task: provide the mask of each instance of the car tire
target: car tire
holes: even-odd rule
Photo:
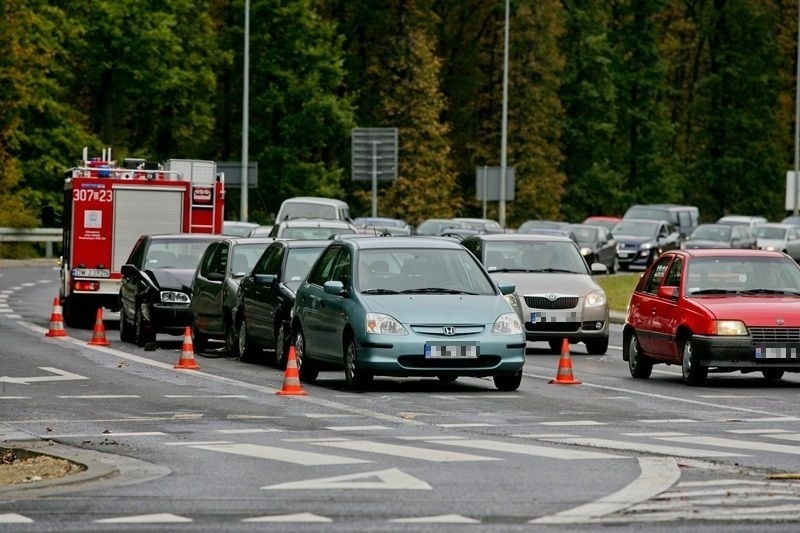
[[[286,328],[285,324],[283,320],[280,319],[274,333],[274,346],[275,356],[274,361],[277,368],[281,369],[285,369],[287,361],[289,343],[289,339],[285,332]]]
[[[128,343],[134,343],[136,339],[135,333],[132,325],[128,324],[128,319],[125,313],[124,309],[121,305],[120,310],[120,318],[119,323],[120,341]]]
[[[709,369],[700,365],[697,356],[693,354],[691,338],[685,338],[680,345],[680,352],[682,356],[682,376],[685,384],[692,386],[702,385],[706,380]]]
[[[302,329],[299,329],[295,338],[295,348],[296,360],[300,380],[307,383],[311,383],[315,382],[318,376],[319,372],[312,359],[305,353],[305,341]]]
[[[352,337],[348,337],[345,341],[344,346],[344,352],[343,356],[345,377],[348,387],[353,390],[362,390],[370,384],[373,378],[372,374],[364,370],[360,365],[358,361],[358,354],[355,341]]]
[[[193,321],[191,325],[191,330],[192,342],[195,353],[199,353],[203,352],[207,349],[208,343],[208,336],[201,333],[198,330],[195,322]]]
[[[593,355],[605,355],[607,351],[608,347],[609,339],[608,337],[602,337],[604,338],[592,339],[584,341],[586,348],[588,354]]]
[[[234,317],[232,317],[227,321],[225,323],[225,345],[230,357],[239,357],[238,340],[238,329]]]
[[[138,306],[136,307],[134,320],[135,328],[134,338],[135,336],[135,343],[140,347],[144,347],[148,344],[155,341],[156,335],[153,330],[152,325],[146,322],[142,315],[142,313]],[[147,304],[139,304],[143,306]]]
[[[237,333],[237,339],[238,349],[237,349],[239,360],[246,363],[254,362],[256,358],[256,350],[249,338],[246,320],[243,318],[239,321]]]
[[[638,379],[645,379],[649,378],[652,372],[653,363],[641,350],[635,332],[631,332],[626,344],[625,348],[627,355],[629,370],[632,377]]]
[[[626,271],[626,272],[630,270],[630,265],[626,264],[619,264],[619,270],[622,271]]]
[[[778,381],[782,379],[785,371],[778,369],[765,369],[761,371],[763,376],[766,380],[773,381]]]
[[[518,372],[512,375],[497,375],[492,377],[496,388],[502,391],[514,391],[518,389],[521,383],[522,377],[522,370],[519,370]]]
[[[560,354],[561,349],[563,341],[564,340],[552,339],[547,341],[548,342],[551,353]]]

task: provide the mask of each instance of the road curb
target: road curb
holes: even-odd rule
[[[61,493],[94,489],[103,487],[127,485],[151,480],[166,476],[172,472],[168,468],[125,456],[77,448],[48,440],[2,440],[0,444],[0,448],[19,449],[34,454],[47,455],[79,464],[85,468],[80,472],[59,478],[47,479],[26,484],[17,484],[0,487],[0,496],[29,497],[47,496]]]
[[[626,314],[622,312],[616,311],[609,311],[609,322],[616,324],[624,324],[625,322]]]

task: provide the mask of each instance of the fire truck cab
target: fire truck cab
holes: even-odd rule
[[[140,235],[159,233],[196,233],[221,234],[224,217],[224,176],[217,173],[215,161],[172,159],[162,164],[139,159],[126,159],[119,166],[111,158],[111,148],[104,149],[101,157],[89,158],[85,147],[82,162],[65,172],[63,215],[63,245],[60,266],[60,296],[65,325],[84,326],[92,323],[100,306],[116,312],[119,308],[120,269]]]

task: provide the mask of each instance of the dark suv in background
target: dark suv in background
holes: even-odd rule
[[[699,223],[699,209],[695,206],[672,204],[638,204],[630,207],[623,216],[623,219],[644,219],[660,221],[666,221],[676,228],[683,240],[694,231]]]

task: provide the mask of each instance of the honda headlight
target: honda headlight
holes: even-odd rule
[[[580,251],[583,256],[587,256],[591,254],[592,252],[591,248],[587,247],[582,247],[581,246]]]
[[[586,308],[602,306],[606,304],[606,294],[602,291],[595,291],[590,293],[586,296],[585,305]]]
[[[496,335],[510,335],[522,333],[522,324],[516,313],[506,313],[499,316],[494,323],[491,330],[491,334]]]
[[[190,297],[185,293],[178,291],[160,291],[160,301],[163,303],[171,303],[190,304]]]
[[[748,335],[747,327],[745,326],[743,322],[736,320],[717,320],[714,324],[714,330],[715,334],[719,335],[742,336]]]
[[[513,310],[517,311],[521,309],[521,305],[518,297],[516,293],[512,293],[510,294],[504,295],[504,298]]]
[[[368,313],[366,316],[366,332],[370,334],[406,335],[408,335],[408,332],[402,324],[394,318],[388,315],[377,313]]]

